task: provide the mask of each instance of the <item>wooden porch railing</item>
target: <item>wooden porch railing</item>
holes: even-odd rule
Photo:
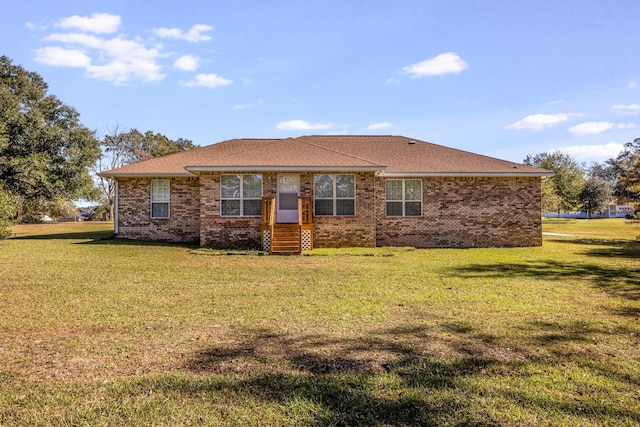
[[[308,196],[300,196],[298,199],[298,215],[299,213],[298,224],[303,225],[312,224],[313,221],[312,216],[312,198]]]
[[[262,217],[261,226],[271,226],[275,224],[276,208],[276,198],[273,196],[262,197]]]
[[[292,251],[290,244],[288,249],[284,249],[285,242],[291,242],[291,237],[296,236],[297,242],[297,249],[292,249],[299,253],[304,247],[313,248],[313,209],[312,198],[308,196],[302,196],[298,197],[298,218],[297,229],[294,234],[284,228],[291,230],[291,226],[297,224],[281,224],[276,229],[276,198],[273,196],[264,196],[262,200],[261,233],[262,247],[269,246],[269,253],[274,253],[274,246],[279,246],[278,254],[286,250],[290,254]],[[302,238],[303,234],[307,237],[303,246]],[[288,233],[288,236],[284,236],[283,233]],[[265,244],[268,237],[268,244]]]

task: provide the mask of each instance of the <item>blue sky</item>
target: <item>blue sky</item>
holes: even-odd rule
[[[0,0],[0,53],[29,70],[39,72],[50,86],[50,92],[80,112],[82,122],[103,137],[115,127],[157,131],[171,138],[188,138],[201,145],[242,137],[284,137],[311,134],[392,134],[410,137],[519,162],[527,155],[560,149],[582,162],[601,161],[618,153],[624,143],[640,137],[640,33],[637,29],[640,7],[638,0],[512,1],[345,0],[303,1],[172,1],[113,0],[15,1]]]

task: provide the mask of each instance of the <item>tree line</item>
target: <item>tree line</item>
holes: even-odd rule
[[[161,134],[150,131],[141,132],[136,129],[121,129],[118,125],[107,135],[101,138],[81,123],[78,112],[48,92],[48,85],[38,73],[27,71],[22,66],[16,65],[6,56],[0,56],[0,239],[9,236],[7,227],[14,222],[37,219],[45,215],[56,217],[69,212],[77,211],[73,201],[81,199],[100,202],[107,215],[112,214],[114,194],[113,183],[98,177],[97,172],[157,157],[175,153],[196,147],[191,140],[180,138],[173,140]]]
[[[547,153],[541,153],[534,156],[528,155],[523,162],[528,165],[544,168],[554,172],[554,177],[542,178],[542,208],[544,212],[557,212],[559,216],[561,211],[573,212],[575,211],[586,212],[589,219],[593,213],[604,210],[612,200],[622,204],[629,204],[637,210],[640,206],[640,138],[636,138],[633,142],[626,143],[623,149],[615,158],[611,158],[601,163],[594,162],[590,165],[580,164],[568,154],[558,151]]]

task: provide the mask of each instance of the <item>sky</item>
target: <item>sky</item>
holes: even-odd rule
[[[638,0],[481,0],[298,0],[294,1],[94,0],[0,0],[0,52],[28,70],[38,72],[49,85],[49,92],[78,111],[82,122],[101,138],[117,129],[160,132],[172,139],[184,138],[202,146],[234,138],[281,138],[315,134],[400,135],[521,163],[526,155],[560,150],[587,164],[616,156],[626,143],[640,137],[640,31],[636,31],[640,12]]]

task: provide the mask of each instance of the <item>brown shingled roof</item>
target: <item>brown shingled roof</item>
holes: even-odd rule
[[[135,176],[192,176],[204,171],[279,170],[321,170],[378,171],[388,176],[399,175],[448,175],[455,176],[494,175],[535,176],[550,175],[549,171],[400,136],[342,136],[306,136],[282,139],[235,139],[102,172],[102,176],[114,177]]]

